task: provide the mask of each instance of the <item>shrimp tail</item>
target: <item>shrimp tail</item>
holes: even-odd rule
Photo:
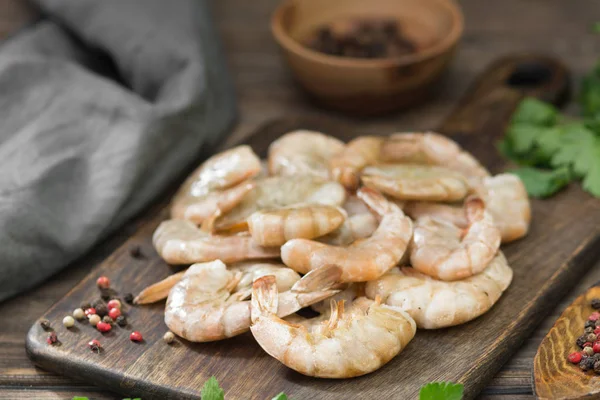
[[[467,220],[471,225],[475,221],[482,219],[485,211],[485,203],[481,197],[477,196],[471,196],[465,200],[464,208]]]
[[[384,195],[378,191],[372,188],[366,187],[362,187],[357,191],[357,195],[365,204],[370,209],[376,214],[381,217],[385,214],[392,212],[396,212],[401,211],[399,207],[394,204],[386,199]]]
[[[183,277],[186,271],[182,271],[175,274],[171,275],[164,279],[143,289],[133,300],[134,304],[150,304],[161,300],[166,299],[172,287],[176,285]]]
[[[333,300],[331,302],[331,314],[327,324],[327,330],[334,330],[337,326],[339,321],[342,317],[344,313],[344,300],[337,301]]]
[[[270,314],[276,314],[278,306],[278,290],[276,284],[276,278],[273,274],[256,279],[253,283],[251,305],[251,319],[253,323],[258,317]]]
[[[331,289],[340,283],[342,272],[341,268],[335,265],[325,265],[309,272],[300,280],[294,284],[291,290],[298,293],[310,293],[319,290],[324,290]]]

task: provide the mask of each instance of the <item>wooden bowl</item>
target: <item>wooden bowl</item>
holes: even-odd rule
[[[463,18],[460,9],[452,0],[286,0],[276,9],[271,22],[272,32],[298,82],[318,103],[326,107],[354,114],[365,115],[381,114],[416,104],[429,97],[452,57],[463,30]],[[418,52],[393,58],[367,59],[327,55],[311,49],[304,44],[319,27],[337,21],[353,18],[396,18],[400,24],[404,36],[416,44]]]

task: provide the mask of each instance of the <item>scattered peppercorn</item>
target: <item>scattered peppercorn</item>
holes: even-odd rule
[[[585,357],[587,358],[583,358],[579,364],[579,366],[582,370],[587,371],[593,369],[594,367],[595,362],[593,358],[591,357]]]
[[[105,301],[109,301],[111,299],[115,298],[118,294],[116,291],[110,288],[106,288],[108,289],[100,289],[101,294],[101,298]]]
[[[109,316],[104,316],[102,319],[102,321],[107,323],[112,324],[114,323],[114,320]]]
[[[90,325],[95,326],[101,321],[101,317],[96,314],[93,314],[88,317]]]
[[[591,333],[586,336],[587,341],[591,342],[595,342],[597,338],[597,336],[593,333]]]
[[[122,306],[120,301],[117,299],[111,299],[107,304],[107,306],[109,310],[114,308],[121,309]]]
[[[593,347],[592,347],[594,351],[594,353],[600,353],[600,341],[596,341],[598,342],[594,342]]]
[[[48,330],[51,329],[50,322],[48,319],[42,318],[44,319],[40,319],[39,322],[41,326],[44,330]]]
[[[593,321],[588,321],[590,320],[586,321],[585,326],[583,327],[587,328],[588,326],[594,328],[596,327],[596,323]]]
[[[596,298],[591,300],[591,304],[592,308],[596,309],[600,309],[600,299],[598,298]]]
[[[583,353],[586,354],[588,356],[592,356],[594,354],[593,347],[587,346],[585,348],[584,346]]]
[[[83,320],[81,319],[85,318],[85,314],[83,310],[84,309],[78,308],[73,311],[73,317],[78,320]]]
[[[114,319],[119,318],[117,317],[121,316],[121,310],[117,308],[113,308],[109,310],[109,316]]]
[[[578,337],[576,341],[576,343],[578,347],[583,348],[586,341],[586,335],[581,335],[583,336]]]
[[[96,314],[97,314],[101,317],[103,317],[107,315],[108,314],[108,310],[107,306],[103,304],[100,304],[96,306]]]
[[[170,331],[168,331],[164,334],[163,339],[167,344],[171,344],[174,340],[175,339],[175,335]]]
[[[596,320],[598,321],[595,321],[594,326],[596,327],[600,327],[600,320]]]
[[[95,339],[88,342],[88,347],[93,351],[99,353],[101,349],[102,348],[100,342],[97,340]]]
[[[130,247],[129,252],[132,257],[138,259],[144,258],[144,256],[139,245],[134,245]]]
[[[127,321],[125,316],[121,315],[115,319],[116,323],[121,327],[123,327],[127,326]]]
[[[140,342],[144,339],[143,338],[140,332],[136,331],[133,331],[130,335],[130,340],[136,342]]]
[[[101,321],[97,323],[96,328],[101,332],[105,333],[110,331],[112,327],[110,324],[102,321]]]
[[[101,299],[96,299],[91,303],[91,307],[94,308],[96,308],[102,305],[105,305],[105,301]]]
[[[586,327],[584,330],[584,332],[586,335],[594,332],[594,328],[590,327]]]
[[[592,347],[593,344],[591,344],[593,343],[588,341],[584,343],[583,348],[588,347]]]
[[[574,352],[570,354],[569,354],[568,358],[569,362],[573,363],[574,364],[578,364],[582,359],[582,354],[579,352]]]
[[[110,281],[108,277],[104,276],[100,276],[97,280],[96,282],[97,286],[101,289],[106,289],[110,287]]]
[[[88,318],[92,315],[93,315],[97,314],[96,309],[92,307],[89,308],[85,310],[85,315],[89,317]]]
[[[63,325],[67,328],[70,328],[74,326],[75,321],[73,317],[71,316],[65,316],[62,321]]]
[[[48,344],[53,345],[57,343],[58,341],[57,334],[54,332],[50,332],[46,340]]]
[[[123,298],[125,302],[129,304],[133,304],[133,301],[134,297],[132,293],[126,293]]]
[[[592,312],[588,318],[588,320],[593,321],[597,321],[600,317],[600,313],[598,312]]]

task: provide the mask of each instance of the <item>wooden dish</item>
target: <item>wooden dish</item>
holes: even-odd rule
[[[561,315],[540,345],[534,359],[533,381],[534,387],[534,392],[539,399],[600,399],[600,376],[592,371],[583,372],[578,366],[571,363],[566,359],[570,353],[581,350],[576,346],[576,339],[583,334],[585,321],[594,310],[591,306],[591,299],[600,298],[600,282],[598,282],[575,300]]]
[[[451,0],[287,0],[282,3],[273,15],[271,26],[275,38],[283,50],[284,55],[298,82],[318,103],[326,107],[355,114],[366,115],[380,114],[419,103],[429,97],[452,57],[463,30],[463,17],[457,5]],[[342,57],[329,55],[312,50],[303,44],[314,31],[322,25],[352,17],[362,18],[391,17],[399,21],[405,36],[417,45],[419,50],[415,53],[392,58],[368,59]]]

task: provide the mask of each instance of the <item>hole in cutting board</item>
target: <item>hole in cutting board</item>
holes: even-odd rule
[[[508,78],[506,82],[510,86],[520,88],[532,88],[540,86],[551,81],[553,73],[550,67],[541,63],[532,62],[528,63],[522,63],[517,66],[512,74]]]

